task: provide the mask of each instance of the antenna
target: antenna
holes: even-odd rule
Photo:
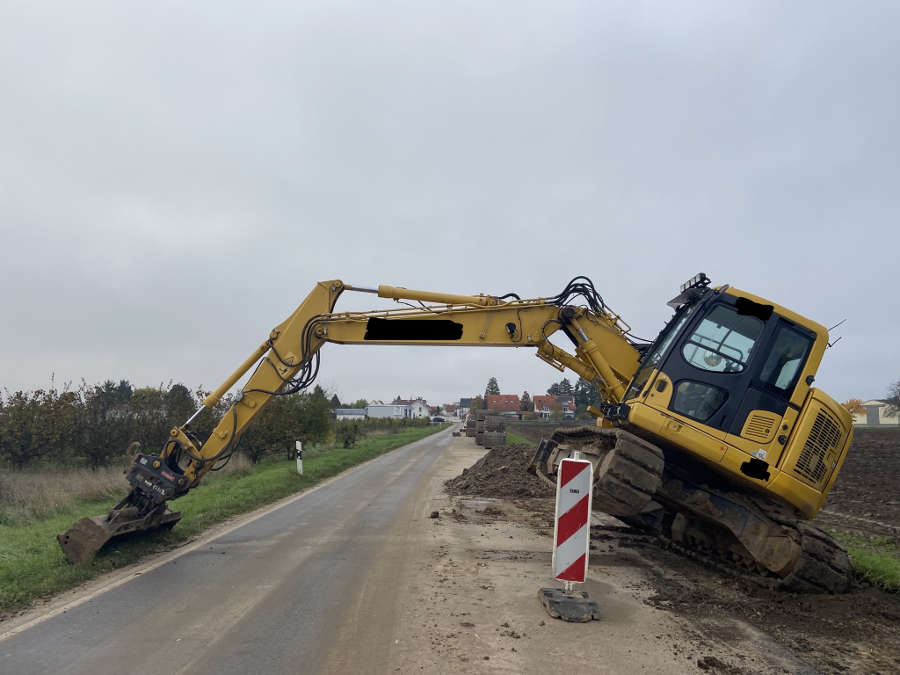
[[[830,348],[834,346],[841,340],[843,336],[839,336],[834,340],[828,342],[826,348]],[[845,318],[827,330],[830,332],[844,324],[848,320]]]

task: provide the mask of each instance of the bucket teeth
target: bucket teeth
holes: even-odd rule
[[[181,514],[164,507],[139,517],[135,509],[113,510],[109,515],[82,518],[75,523],[64,533],[57,535],[58,542],[66,558],[73,564],[90,562],[106,543],[112,539],[123,535],[165,527],[171,527],[181,518]]]

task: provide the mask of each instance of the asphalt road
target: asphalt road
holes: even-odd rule
[[[367,663],[371,672],[377,672],[393,625],[391,593],[402,582],[404,531],[433,463],[451,439],[447,430],[385,455],[264,516],[56,616],[0,642],[0,672],[19,675],[49,673],[318,673],[349,661]]]

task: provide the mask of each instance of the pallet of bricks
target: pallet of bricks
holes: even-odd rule
[[[476,411],[475,434],[476,444],[490,449],[505,446],[506,442],[505,423],[502,417],[497,415],[492,415],[485,411]]]

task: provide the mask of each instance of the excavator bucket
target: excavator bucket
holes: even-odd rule
[[[134,533],[148,531],[159,528],[171,528],[181,519],[181,513],[172,511],[165,507],[153,510],[144,516],[139,516],[136,508],[115,509],[106,515],[82,518],[75,523],[64,533],[57,535],[57,539],[64,554],[71,563],[79,563],[90,562],[99,551],[112,539]]]

